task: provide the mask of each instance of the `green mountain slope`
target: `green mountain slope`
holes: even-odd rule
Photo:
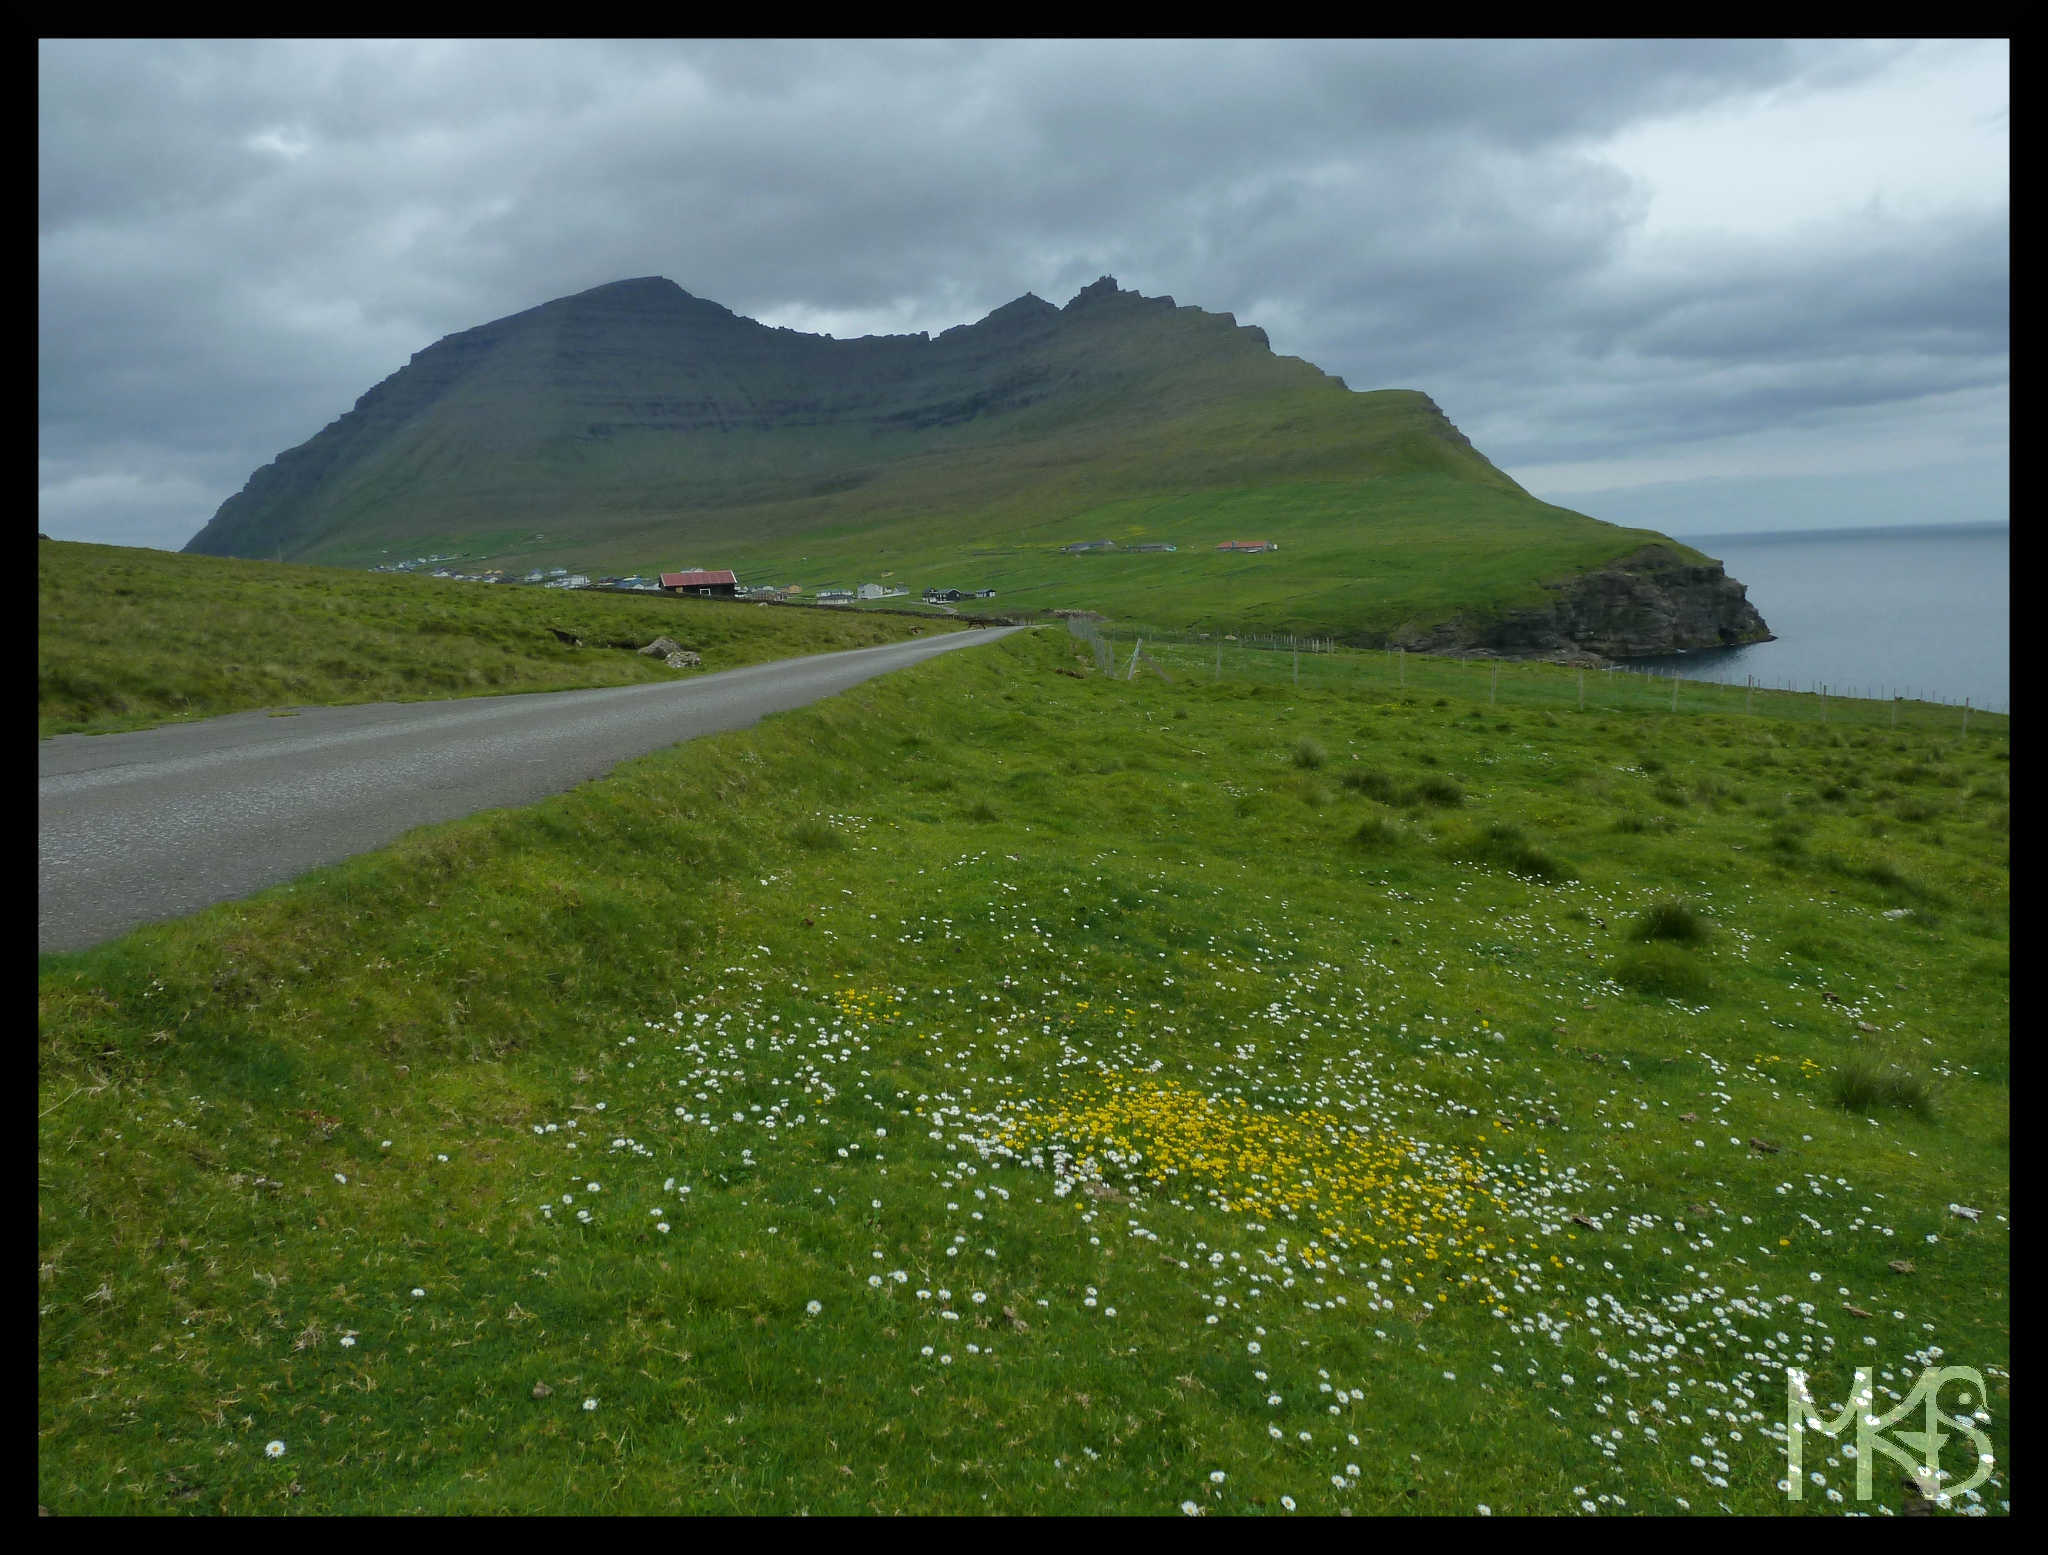
[[[1375,641],[1461,622],[1466,633],[1549,604],[1543,587],[1610,565],[1660,539],[1538,503],[1478,453],[1425,395],[1399,389],[1360,393],[1302,360],[1274,355],[1263,332],[1223,315],[1121,290],[1106,276],[1059,309],[1029,293],[977,322],[939,334],[839,340],[760,325],[658,277],[616,282],[451,336],[421,352],[318,435],[255,473],[186,550],[358,566],[433,549],[510,567],[565,561],[586,570],[732,566],[748,581],[829,586],[883,573],[914,586],[995,587],[1017,605],[1099,608],[1181,622],[1251,620]],[[1070,559],[1058,547],[1077,538],[1173,544],[1177,551]],[[1274,539],[1281,549],[1258,558],[1216,554],[1217,541]],[[1735,614],[1712,640],[1762,636],[1762,622]],[[1667,543],[1663,560],[1712,569],[1707,559]]]

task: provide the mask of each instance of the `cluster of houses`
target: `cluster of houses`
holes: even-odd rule
[[[1277,543],[1263,540],[1251,541],[1233,540],[1219,543],[1214,549],[1225,552],[1256,553],[1279,550]],[[1116,543],[1110,539],[1069,543],[1061,548],[1063,554],[1077,554],[1118,550]],[[1138,544],[1123,548],[1129,552],[1177,552],[1177,545],[1162,542]]]
[[[558,589],[602,588],[664,593],[677,596],[784,602],[806,592],[797,584],[744,587],[731,569],[666,571],[654,576],[609,576],[597,578],[562,567],[549,569],[534,568],[520,577],[496,568],[468,575],[441,568],[429,574],[436,578],[489,583],[520,583]],[[901,584],[861,583],[857,589],[829,588],[816,591],[816,603],[832,605],[906,597],[910,590]],[[922,596],[926,603],[948,603],[994,597],[994,588],[974,590],[926,588]],[[415,572],[455,558],[446,554],[372,566],[372,572]]]
[[[563,567],[531,570],[518,576],[499,567],[466,573],[446,567],[435,567],[427,575],[433,578],[494,584],[522,584],[561,589],[578,589],[592,586],[653,592],[662,587],[655,579],[636,576],[610,576],[597,578]],[[372,566],[369,570],[376,573],[419,573],[437,563],[455,560],[453,555],[439,555]]]
[[[408,573],[432,566],[438,563],[456,559],[451,553],[431,556],[421,557],[394,563],[382,563],[371,567],[369,571],[381,573]],[[440,573],[434,575],[443,576],[448,574]]]

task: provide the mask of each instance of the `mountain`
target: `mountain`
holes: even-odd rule
[[[759,324],[656,276],[611,283],[452,335],[420,352],[320,433],[257,471],[185,548],[190,552],[359,565],[432,551],[510,567],[563,561],[587,570],[733,566],[746,580],[832,585],[884,573],[914,584],[992,586],[1012,606],[1105,608],[1161,623],[1235,620],[1377,641],[1419,639],[1483,646],[1509,622],[1519,653],[1620,642],[1542,591],[1621,564],[1666,583],[1715,564],[1648,531],[1622,529],[1536,501],[1474,449],[1425,394],[1404,390],[1357,391],[1301,359],[1275,355],[1262,329],[1097,280],[1059,308],[1031,293],[943,334],[833,339]],[[1712,641],[1753,640],[1768,634],[1731,583],[1740,607],[1665,612],[1688,626],[1635,632],[1663,648],[1700,646],[1697,616]],[[1249,537],[1279,545],[1257,558],[1213,551],[1219,541]],[[1062,557],[1063,542],[1113,539],[1115,556]],[[1147,540],[1178,551],[1129,554]]]

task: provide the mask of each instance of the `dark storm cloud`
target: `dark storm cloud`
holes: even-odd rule
[[[1688,248],[1646,264],[1632,250],[1651,192],[1601,154],[1602,139],[1653,117],[1879,77],[1910,44],[1674,41],[1461,42],[45,42],[39,60],[41,480],[45,526],[180,545],[257,466],[346,410],[355,397],[440,336],[613,278],[658,273],[744,314],[882,329],[943,329],[1031,290],[1060,303],[1098,274],[1266,326],[1275,346],[1366,386],[1424,387],[1498,461],[1594,458],[2003,380],[2007,275],[2005,222],[1871,218],[1835,231]]]

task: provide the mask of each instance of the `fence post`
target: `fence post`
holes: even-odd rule
[[[1131,680],[1135,678],[1135,672],[1139,654],[1142,648],[1142,636],[1139,636],[1136,641],[1127,672],[1126,679]]]
[[[1751,700],[1754,688],[1754,675],[1746,677],[1745,700],[1745,715],[1749,714],[1751,707]]]
[[[1297,645],[1293,651],[1293,683],[1298,689],[1299,683],[1299,666],[1300,652]]]
[[[1216,649],[1215,672],[1215,679],[1220,682],[1221,660],[1221,636],[1219,633]]]
[[[1578,709],[1583,712],[1584,704],[1585,671],[1583,665],[1578,668]]]
[[[1492,670],[1489,691],[1489,706],[1494,705],[1498,678],[1498,661],[1492,665]]]
[[[1827,725],[1828,719],[1827,686],[1823,683],[1820,687],[1822,718],[1823,724]]]
[[[1892,688],[1893,693],[1890,699],[1891,706],[1890,713],[1890,728],[1895,731],[1896,726],[1898,703],[1898,697],[1894,688]]]
[[[1397,663],[1399,679],[1399,684],[1405,685],[1405,646],[1397,647]]]
[[[1673,681],[1673,687],[1671,703],[1671,711],[1675,713],[1678,701],[1679,678],[1674,670],[1672,677]]]
[[[1966,697],[1964,701],[1964,708],[1962,724],[1962,734],[1966,735],[1968,726],[1970,707],[1970,700]]]

